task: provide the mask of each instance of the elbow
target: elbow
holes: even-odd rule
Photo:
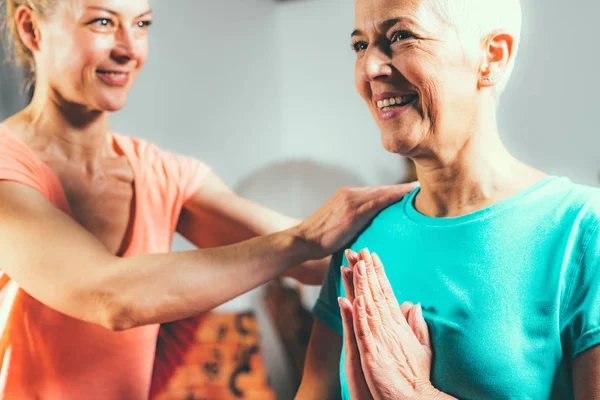
[[[113,307],[106,310],[105,311],[101,324],[105,328],[117,332],[128,330],[139,326],[133,317],[133,314],[128,307]]]
[[[100,304],[99,310],[96,314],[98,317],[96,323],[111,331],[123,331],[137,327],[139,325],[134,317],[134,310],[132,305],[127,303],[119,294],[109,295],[104,294],[101,301],[96,301],[93,303]]]

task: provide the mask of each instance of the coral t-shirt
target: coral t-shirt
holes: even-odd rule
[[[30,296],[2,270],[0,264],[0,399],[114,399],[141,400],[149,397],[159,329],[159,325],[144,326],[121,332],[110,331],[100,326],[74,319],[44,305]],[[141,254],[168,252],[183,204],[200,189],[209,168],[201,162],[165,151],[146,141],[113,134],[115,148],[127,158],[134,173],[134,204],[128,246],[121,256],[125,257]],[[10,132],[6,126],[0,124],[0,179],[19,182],[39,191],[57,208],[73,217],[64,191],[58,178],[50,167],[38,159],[31,149]]]

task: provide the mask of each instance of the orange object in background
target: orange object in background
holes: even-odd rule
[[[209,313],[199,317],[167,324],[162,327],[157,346],[157,358],[153,379],[153,400],[213,400],[246,399],[276,400],[276,395],[267,383],[268,377],[260,352],[259,333],[257,321],[252,313]]]

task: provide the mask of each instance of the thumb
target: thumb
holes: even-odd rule
[[[410,193],[419,186],[419,181],[409,183],[393,185],[380,188],[380,205],[383,205],[385,207],[394,203],[400,200],[406,195]]]
[[[423,308],[421,307],[421,303],[419,303],[411,309],[408,314],[408,323],[418,340],[420,344],[430,350],[431,348],[431,340],[429,337],[429,328],[423,316]]]

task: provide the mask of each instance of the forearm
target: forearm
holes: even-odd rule
[[[293,278],[305,285],[320,285],[323,283],[329,267],[331,256],[321,259],[307,261],[289,270],[282,275],[284,276]]]
[[[110,287],[115,297],[111,326],[115,329],[125,329],[142,325],[165,322],[184,318],[205,312],[280,275],[291,267],[305,261],[308,257],[305,244],[290,229],[279,233],[258,237],[233,245],[217,248],[157,255],[143,255],[121,259],[105,273],[107,277],[104,287]]]

